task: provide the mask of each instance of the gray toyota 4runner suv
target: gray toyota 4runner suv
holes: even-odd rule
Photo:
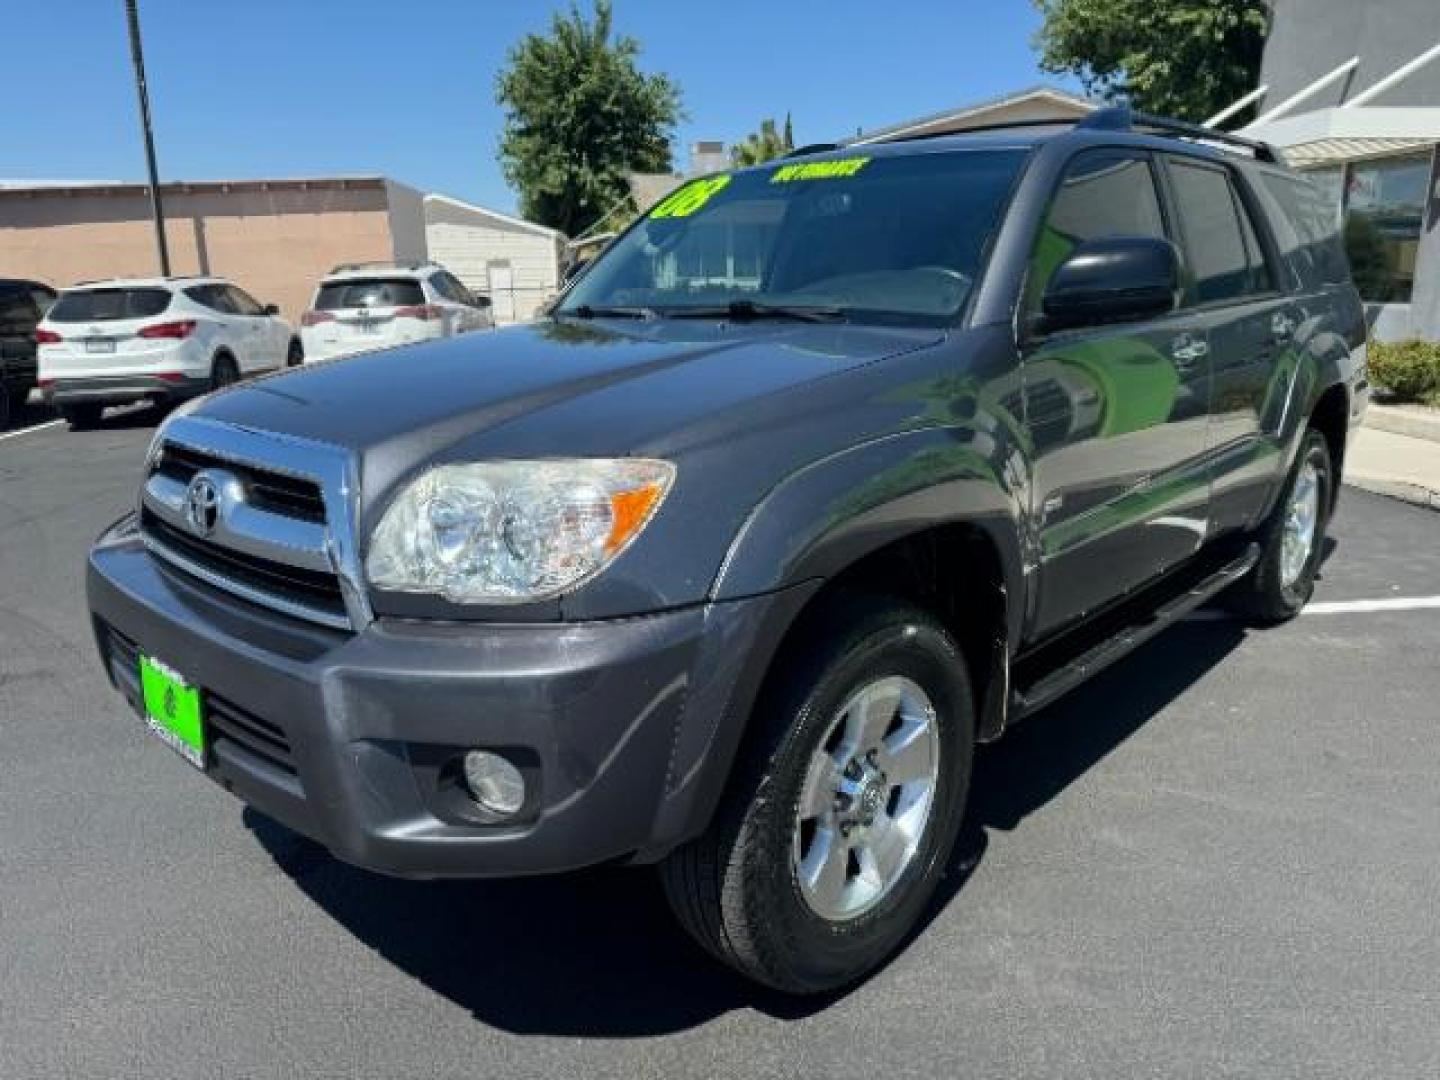
[[[1109,109],[1075,125],[1024,126],[882,145],[829,148],[686,184],[636,223],[534,324],[316,366],[224,390],[178,410],[154,435],[137,510],[102,535],[89,560],[89,603],[108,675],[159,736],[225,788],[355,865],[413,878],[524,875],[606,864],[656,864],[680,922],[714,955],[761,982],[795,993],[839,988],[869,973],[900,945],[930,902],[965,812],[975,748],[1216,596],[1260,623],[1293,617],[1310,596],[1351,430],[1367,401],[1364,316],[1325,200],[1262,145]]]

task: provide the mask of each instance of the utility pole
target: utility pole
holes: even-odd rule
[[[170,276],[170,261],[165,231],[163,209],[154,146],[147,84],[145,73],[136,0],[125,0],[130,46],[135,75],[148,175],[151,208],[161,275]]]

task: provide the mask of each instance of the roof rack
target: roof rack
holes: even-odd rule
[[[425,261],[405,260],[381,260],[375,261],[352,262],[337,264],[328,273],[336,274],[385,269],[394,270],[418,271],[431,264]]]
[[[1160,117],[1132,110],[1127,105],[1100,108],[1080,118],[1058,117],[1015,120],[975,125],[952,131],[928,131],[879,140],[877,144],[903,142],[1015,129],[1038,127],[1068,126],[1078,130],[1128,131],[1143,134],[1165,134],[1215,145],[1220,148],[1245,150],[1259,162],[1282,163],[1282,159],[1270,144],[1187,122]],[[818,152],[827,147],[806,147],[787,156]],[[869,145],[865,143],[851,143],[846,146]]]
[[[1171,135],[1196,141],[1212,143],[1224,148],[1238,148],[1247,151],[1258,161],[1277,164],[1281,161],[1274,148],[1267,143],[1187,122],[1160,117],[1132,110],[1127,104],[1098,109],[1076,123],[1077,129],[1128,131]]]
[[[845,149],[844,145],[837,143],[813,143],[788,151],[780,156],[781,159],[788,159]]]

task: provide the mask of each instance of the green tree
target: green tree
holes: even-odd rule
[[[664,74],[646,75],[637,65],[641,45],[629,36],[612,37],[612,12],[609,0],[596,0],[592,17],[587,19],[573,3],[567,15],[555,14],[547,34],[529,34],[510,51],[507,66],[497,78],[496,97],[506,115],[499,156],[506,180],[519,192],[522,215],[574,237],[628,197],[628,172],[668,172],[671,168],[670,136],[682,114],[679,88]]]
[[[738,168],[760,164],[778,157],[794,149],[792,122],[787,113],[782,134],[773,118],[763,120],[759,130],[748,135],[744,141],[730,148],[732,163]]]
[[[1143,111],[1201,122],[1255,87],[1269,20],[1266,0],[1035,0],[1045,20],[1037,36],[1043,70],[1077,76],[1087,91],[1109,100],[1127,99]]]

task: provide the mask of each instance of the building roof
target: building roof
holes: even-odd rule
[[[161,195],[310,190],[380,189],[392,182],[381,175],[366,176],[162,182],[160,186]],[[21,181],[0,183],[0,196],[13,197],[124,195],[144,195],[149,193],[149,184],[130,182],[40,182]]]
[[[1281,149],[1290,164],[1301,167],[1387,156],[1440,143],[1440,107],[1398,107],[1338,106],[1252,124],[1240,130],[1245,136],[1262,139]]]
[[[1085,115],[1099,107],[1099,103],[1054,87],[1038,85],[980,102],[967,104],[865,133],[846,141],[847,146],[887,141],[899,138],[948,133],[1015,120],[1031,121],[1041,119],[1072,120]]]
[[[437,193],[424,195],[424,202],[428,204],[441,204],[467,213],[471,213],[491,218],[509,227],[562,241],[566,239],[561,232],[529,221],[488,208],[469,203],[453,197]]]

